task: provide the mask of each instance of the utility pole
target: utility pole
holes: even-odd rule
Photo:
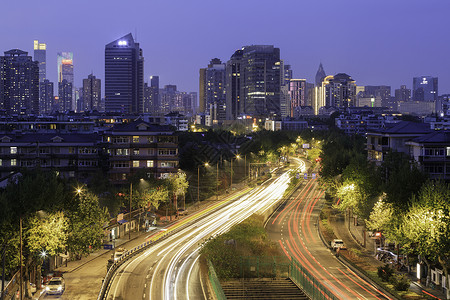
[[[129,240],[131,240],[131,210],[132,194],[132,181],[130,184],[130,191],[129,208],[129,229],[128,227],[129,231]]]

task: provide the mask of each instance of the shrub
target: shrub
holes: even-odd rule
[[[377,270],[378,277],[379,277],[384,281],[388,282],[393,275],[394,271],[390,266],[391,265],[387,264],[386,265],[378,267],[378,272]]]
[[[391,278],[391,282],[396,290],[399,291],[404,291],[408,290],[409,287],[411,282],[409,278],[405,275],[407,274],[402,274],[400,275],[393,275]]]

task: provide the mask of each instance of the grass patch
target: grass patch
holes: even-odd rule
[[[201,250],[201,254],[206,260],[210,260],[213,264],[216,272],[219,279],[224,279],[239,278],[240,274],[241,257],[254,256],[268,257],[277,256],[281,254],[276,244],[268,239],[264,226],[263,217],[257,215],[253,215],[241,223],[232,227],[230,231],[207,241],[203,246]]]

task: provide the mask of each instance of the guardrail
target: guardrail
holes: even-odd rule
[[[122,264],[135,255],[143,251],[151,246],[156,243],[184,229],[199,219],[194,219],[184,224],[169,231],[164,234],[153,240],[148,241],[130,250],[125,252],[119,259],[112,264],[108,270],[106,275],[103,281],[101,289],[97,298],[97,300],[103,300],[107,294],[107,292],[110,286],[111,280],[115,272]],[[245,193],[238,193],[238,196],[241,196],[252,189],[244,189]],[[223,206],[218,204],[211,212],[215,211]],[[230,204],[231,202],[225,199],[223,205]]]

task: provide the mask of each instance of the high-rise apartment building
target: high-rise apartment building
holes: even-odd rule
[[[307,84],[306,79],[291,79],[290,82],[289,92],[290,100],[290,117],[294,117],[294,115],[296,108],[307,105],[306,100],[307,100],[306,85]]]
[[[58,82],[58,95],[59,99],[58,104],[58,111],[61,112],[65,112],[73,110],[73,96],[74,96],[72,83],[65,79],[63,79],[62,82]]]
[[[225,65],[217,58],[213,58],[207,68],[200,69],[200,83],[199,90],[200,94],[199,99],[199,108],[201,113],[206,112],[212,112],[211,118],[214,120],[223,120],[225,117],[225,104],[226,100],[225,93],[226,76]]]
[[[410,101],[411,99],[411,90],[406,88],[406,85],[401,85],[400,88],[395,90],[395,99],[397,102],[402,101]]]
[[[227,118],[235,119],[239,115],[261,116],[280,115],[280,104],[282,80],[281,71],[280,49],[276,48],[272,45],[253,45],[249,46],[245,46],[240,50],[236,51],[227,63],[227,79],[226,100]]]
[[[365,86],[364,92],[363,93],[365,98],[378,98],[380,101],[382,107],[389,107],[389,103],[391,98],[391,87],[389,86]]]
[[[348,75],[344,73],[339,73],[333,76],[327,76],[323,79],[321,89],[321,97],[324,98],[320,102],[327,106],[343,109],[348,107],[355,106],[356,100],[356,86],[355,81]]]
[[[423,76],[419,77],[413,77],[413,100],[416,101],[435,102],[438,98],[438,78],[430,76]]]
[[[151,102],[152,106],[151,111],[153,114],[157,114],[159,111],[160,102],[159,85],[159,76],[150,76],[150,86],[151,98]]]
[[[105,109],[109,112],[136,113],[144,112],[144,59],[142,50],[139,46],[139,43],[135,42],[131,33],[110,43],[105,46]]]
[[[4,56],[0,56],[0,109],[5,111],[8,114],[22,114],[26,115],[39,113],[39,69],[38,62],[34,61],[30,55],[29,57],[27,52],[18,49],[15,49],[4,52]]]
[[[93,74],[89,74],[87,79],[83,79],[83,91],[82,95],[83,103],[83,111],[91,111],[95,110],[100,111],[101,99],[101,80],[96,78]]]
[[[47,79],[43,80],[45,81],[39,83],[40,95],[39,108],[39,112],[42,114],[49,114],[52,112],[52,108],[54,97],[54,87],[53,82],[51,82]]]

